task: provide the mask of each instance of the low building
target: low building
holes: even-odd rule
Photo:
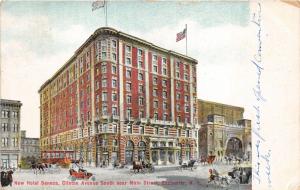
[[[0,132],[0,167],[2,168],[17,167],[20,160],[20,110],[22,105],[20,101],[12,100],[0,99],[0,113],[1,111],[0,123],[1,127]]]
[[[26,132],[27,131],[23,130],[21,132],[21,157],[27,158],[25,157],[31,157],[40,158],[39,138],[34,138],[26,137]]]
[[[202,128],[199,131],[199,155],[204,156],[215,155],[217,159],[221,159],[225,156],[229,156],[229,155],[241,157],[246,157],[251,160],[251,121],[243,118],[244,108],[235,106],[229,105],[208,101],[202,100],[198,100],[198,120]]]

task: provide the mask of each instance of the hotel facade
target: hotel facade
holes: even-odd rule
[[[197,60],[175,52],[157,46],[144,40],[116,30],[112,28],[105,27],[97,29],[64,65],[48,80],[42,85],[39,91],[40,97],[40,139],[41,157],[47,159],[67,156],[73,159],[82,160],[85,164],[98,166],[104,162],[111,163],[117,160],[122,163],[130,164],[135,160],[146,160],[158,165],[165,164],[176,164],[181,160],[187,160],[197,158],[198,152],[198,134],[199,126],[197,121],[196,70]]]

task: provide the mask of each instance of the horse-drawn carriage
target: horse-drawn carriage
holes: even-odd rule
[[[92,179],[90,180],[95,181],[95,177],[92,173],[88,172],[87,171],[83,169],[79,169],[78,171],[73,170],[75,169],[70,169],[69,171],[71,180],[74,181],[79,179],[83,179],[85,180]]]
[[[178,168],[179,170],[190,169],[193,171],[193,169],[197,169],[197,165],[198,167],[196,160],[188,160],[190,161],[185,161],[181,162],[180,166]]]
[[[83,179],[87,180],[90,179],[94,181],[95,181],[95,176],[91,173],[84,169],[83,168],[79,163],[79,161],[73,160],[71,165],[70,166],[69,172],[71,180],[74,181],[78,179]]]
[[[215,160],[216,156],[215,155],[211,155],[209,156],[205,157],[207,156],[201,156],[200,161],[200,163],[204,165],[209,164],[213,164],[213,163]]]
[[[133,161],[133,168],[132,168],[134,173],[138,172],[139,173],[141,171],[143,173],[147,172],[152,173],[156,170],[155,169],[153,165],[151,163],[143,161]]]
[[[231,171],[224,175],[219,174],[215,169],[209,169],[210,176],[209,177],[208,184],[212,183],[219,186],[226,186],[234,184],[251,184],[252,182],[252,169],[251,165],[238,165],[240,166],[235,166]]]

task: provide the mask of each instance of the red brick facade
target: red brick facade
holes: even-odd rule
[[[74,56],[51,78],[40,88],[41,106],[41,151],[43,157],[53,157],[50,151],[69,151],[68,156],[74,159],[82,159],[85,163],[98,165],[116,160],[126,163],[130,163],[134,160],[147,160],[157,164],[174,164],[183,159],[191,159],[197,157],[197,134],[198,126],[195,120],[197,112],[196,107],[196,67],[197,61],[191,58],[156,46],[148,42],[110,28],[100,28],[76,51]]]

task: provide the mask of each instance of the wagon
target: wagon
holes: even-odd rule
[[[78,172],[73,169],[70,169],[69,171],[71,180],[73,181],[82,179],[87,180],[92,179],[90,180],[95,181],[95,175],[91,174],[93,173],[88,172],[85,170],[80,169]]]

